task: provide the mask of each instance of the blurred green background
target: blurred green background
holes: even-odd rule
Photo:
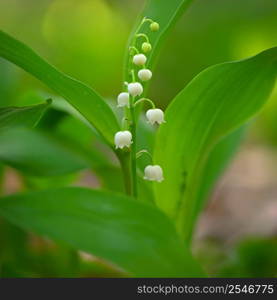
[[[276,153],[277,139],[277,88],[259,116],[249,124],[249,128],[240,150],[233,163],[219,183],[206,210],[201,218],[195,241],[195,254],[200,258],[208,272],[214,276],[277,276],[277,181]],[[145,1],[135,0],[0,0],[0,28],[29,45],[54,65],[66,73],[90,85],[106,98],[114,101],[120,90],[123,77],[123,63],[127,40],[137,16],[143,7]],[[165,43],[156,66],[149,94],[154,101],[164,108],[174,97],[195,75],[208,66],[226,61],[242,59],[277,45],[277,0],[195,0],[176,25],[172,33]],[[0,246],[0,276],[58,276],[67,272],[68,276],[75,275],[74,270],[70,269],[67,263],[67,258],[75,255],[67,249],[57,249],[51,244],[30,236],[27,243],[23,232],[11,226],[6,230],[3,222],[1,237],[10,247],[8,254],[2,255]],[[0,59],[0,105],[23,105],[36,90],[49,92],[46,87],[23,71]],[[109,269],[97,262],[90,260],[90,266],[83,264],[83,276],[98,276],[113,275]],[[21,238],[25,244],[31,243],[33,252],[14,251],[13,244],[16,249]],[[49,268],[49,264],[53,266],[58,260],[62,266],[56,270]],[[14,233],[12,241],[4,238],[10,231]],[[79,134],[72,127],[72,135]],[[19,188],[11,186],[10,190],[14,191]],[[249,225],[250,212],[252,225]]]

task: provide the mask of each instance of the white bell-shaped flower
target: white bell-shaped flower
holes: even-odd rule
[[[138,82],[136,82],[128,84],[128,91],[130,95],[134,96],[134,97],[142,94],[143,90],[143,89],[142,85]]]
[[[117,148],[119,148],[121,149],[125,147],[130,147],[130,146],[132,142],[132,135],[130,131],[120,131],[116,133],[114,137],[114,142],[117,150]]]
[[[151,79],[152,75],[152,74],[151,70],[147,69],[141,69],[140,71],[139,69],[138,75],[139,79],[143,81],[147,81]]]
[[[138,54],[134,55],[133,59],[133,63],[136,65],[141,66],[145,64],[147,59],[145,55],[143,54]]]
[[[147,110],[146,115],[147,120],[148,118],[149,123],[153,125],[155,123],[159,124],[160,125],[161,123],[165,123],[164,117],[164,113],[161,109],[155,108],[156,109],[151,109]]]
[[[118,105],[116,106],[121,107],[122,107],[126,106],[129,107],[129,93],[125,92],[123,92],[119,94],[117,98]]]
[[[158,165],[148,165],[144,170],[144,178],[145,180],[154,181],[160,182],[164,180],[163,173],[163,172],[162,168]]]

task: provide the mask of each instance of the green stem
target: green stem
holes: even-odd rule
[[[135,71],[133,68],[131,71],[132,82],[135,82],[136,80],[135,75]]]
[[[134,103],[134,99],[132,99],[132,103],[130,106],[131,120],[131,124],[130,128],[132,135],[132,141],[133,141],[131,149],[131,163],[132,183],[132,194],[136,199],[137,197],[137,168],[136,163],[137,165],[136,158],[136,126],[135,109],[133,103]]]
[[[120,162],[123,175],[124,184],[125,186],[125,190],[127,195],[132,195],[132,186],[130,170],[130,153],[128,152],[123,153],[117,152],[118,157]]]
[[[123,130],[127,130],[129,127],[129,119],[128,118],[124,116],[122,119],[121,124],[121,126]]]

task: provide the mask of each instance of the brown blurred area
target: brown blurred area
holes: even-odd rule
[[[267,147],[255,144],[244,144],[239,151],[225,173],[219,181],[209,201],[205,210],[200,217],[197,231],[196,240],[200,240],[210,236],[216,237],[228,244],[232,244],[243,237],[250,236],[276,236],[277,232],[277,160],[275,151]]]

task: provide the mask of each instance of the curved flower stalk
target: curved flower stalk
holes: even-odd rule
[[[123,120],[123,131],[116,132],[114,139],[116,149],[120,151],[130,151],[131,167],[131,180],[132,184],[131,189],[131,194],[135,197],[137,197],[137,170],[136,159],[144,153],[147,153],[152,158],[151,154],[144,150],[137,152],[136,135],[136,123],[135,110],[138,104],[142,102],[146,102],[151,105],[151,109],[147,110],[146,115],[147,120],[151,125],[164,123],[164,114],[162,110],[157,108],[152,100],[147,98],[139,98],[143,93],[144,88],[143,84],[152,78],[152,71],[147,68],[147,54],[153,49],[149,39],[148,35],[140,32],[142,25],[146,23],[150,23],[149,30],[154,32],[159,30],[159,24],[148,18],[143,18],[143,19],[134,35],[132,44],[129,48],[131,66],[129,71],[131,82],[124,82],[124,90],[117,96],[118,108],[125,108],[125,114]],[[149,165],[145,167],[143,179],[147,180],[160,182],[164,180],[162,166],[154,165]]]

